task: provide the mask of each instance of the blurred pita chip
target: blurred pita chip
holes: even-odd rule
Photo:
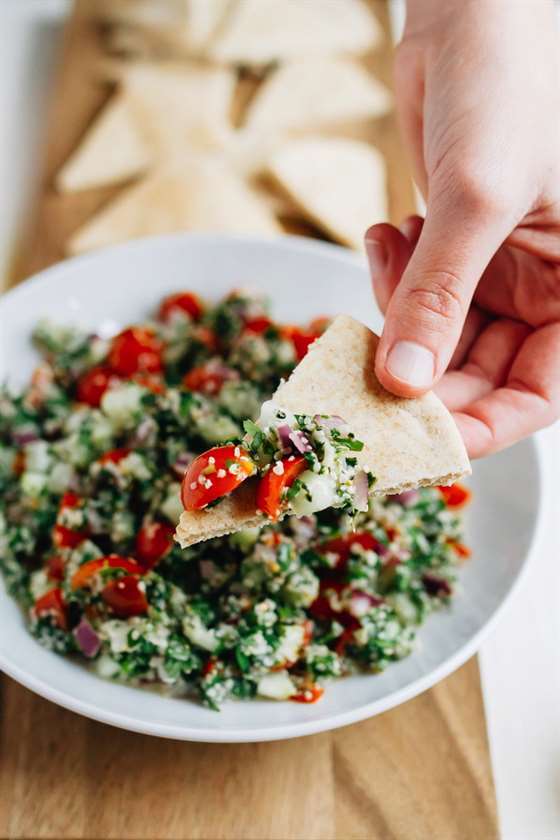
[[[258,196],[221,161],[211,156],[193,157],[177,160],[122,192],[118,197],[94,216],[72,236],[68,244],[68,252],[73,254],[147,235],[191,230],[242,233],[270,236],[280,233],[280,229],[271,211],[259,200]]]
[[[252,102],[245,124],[247,130],[280,130],[310,128],[317,128],[323,125],[379,117],[388,111],[391,106],[391,97],[388,90],[377,79],[355,60],[330,56],[290,61],[280,66],[268,76]]]
[[[57,189],[62,192],[72,192],[121,182],[139,175],[149,167],[153,156],[149,146],[138,127],[125,98],[118,93],[109,101],[86,134],[81,143],[59,171],[55,181]]]
[[[219,33],[210,46],[209,55],[216,60],[242,65],[264,65],[293,58],[336,53],[349,54],[361,54],[375,47],[381,38],[381,29],[375,17],[362,0],[238,0],[229,13]]]
[[[386,172],[383,158],[377,150],[368,144],[356,141],[331,138],[316,137],[293,140],[282,147],[272,158],[268,167],[269,174],[287,194],[299,208],[303,215],[338,242],[362,251],[365,231],[372,224],[386,220],[387,216],[386,185]]]

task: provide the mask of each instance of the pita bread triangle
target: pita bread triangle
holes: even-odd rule
[[[306,218],[338,242],[358,250],[363,250],[363,237],[368,226],[387,218],[386,181],[386,170],[383,158],[377,150],[369,144],[353,140],[324,137],[309,137],[288,142],[273,154],[268,164],[267,172],[286,193]]]
[[[235,4],[229,13],[220,31],[208,50],[209,57],[219,61],[237,63],[243,65],[262,65],[301,56],[338,53],[361,54],[375,47],[381,39],[381,29],[375,17],[361,0],[274,0],[242,0]]]
[[[222,161],[210,155],[192,156],[176,160],[120,193],[118,197],[103,208],[74,233],[67,244],[68,252],[73,254],[147,235],[188,230],[259,234],[267,237],[279,233],[280,229],[272,212],[246,184]]]
[[[375,377],[374,360],[378,339],[367,327],[350,317],[341,314],[313,345],[287,381],[281,384],[273,397],[274,403],[295,413],[339,415],[345,419],[358,439],[364,442],[364,449],[356,454],[362,467],[370,469],[375,476],[374,495],[391,495],[414,487],[451,484],[471,471],[462,439],[450,414],[435,394],[429,393],[418,399],[401,399],[386,391]],[[182,513],[175,537],[182,547],[242,529],[266,524],[265,518],[256,512],[256,481],[250,479],[213,509]]]
[[[390,93],[377,79],[355,60],[341,57],[319,57],[297,60],[285,63],[267,77],[252,103],[245,125],[246,130],[278,130],[312,128],[317,129],[320,125],[377,117],[387,112],[391,103]]]
[[[103,109],[87,132],[79,146],[58,172],[55,183],[59,192],[72,192],[121,182],[140,174],[150,166],[153,156],[150,148],[138,128],[125,97],[121,94],[115,94]]]

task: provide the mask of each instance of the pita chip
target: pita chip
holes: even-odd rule
[[[281,384],[273,397],[275,403],[293,413],[337,415],[346,418],[352,431],[364,444],[364,449],[356,454],[361,466],[372,471],[376,478],[373,495],[390,495],[420,486],[447,485],[470,473],[470,465],[461,437],[449,412],[433,393],[414,399],[397,398],[381,386],[374,373],[374,360],[378,339],[366,326],[348,316],[341,315],[313,345],[287,381]],[[182,547],[207,539],[266,523],[265,518],[256,512],[256,482],[250,478],[237,490],[213,509],[182,513],[175,538]]]
[[[210,156],[193,157],[183,159],[157,171],[124,191],[74,233],[67,245],[69,254],[75,254],[142,236],[191,230],[258,234],[269,236],[279,233],[280,229],[272,213],[246,185],[222,162]]]
[[[346,58],[320,57],[296,60],[285,63],[267,77],[252,103],[245,125],[248,130],[278,130],[316,128],[328,124],[379,117],[388,111],[391,105],[391,97],[388,90],[370,73],[361,65],[354,60]]]
[[[79,146],[59,171],[54,184],[60,192],[73,192],[118,183],[136,176],[145,171],[152,161],[152,153],[148,144],[136,124],[130,108],[123,94],[116,94],[103,109],[86,134]]]
[[[298,207],[302,214],[327,234],[340,243],[359,250],[363,250],[363,239],[366,229],[372,224],[386,220],[388,213],[386,193],[386,170],[383,156],[372,146],[362,142],[345,139],[315,137],[293,140],[287,143],[272,156],[267,168],[268,173]]]
[[[350,54],[361,54],[375,47],[381,39],[381,29],[375,17],[361,0],[268,0],[243,0],[234,5],[209,50],[209,56],[218,61],[243,65],[263,65],[296,57],[337,53]]]

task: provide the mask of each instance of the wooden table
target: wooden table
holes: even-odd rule
[[[0,680],[0,838],[85,838],[192,840],[380,840],[489,840],[497,836],[495,802],[477,661],[473,659],[438,686],[393,711],[335,732],[271,744],[211,745],[174,742],[126,732],[82,718],[32,694],[5,676]],[[110,188],[61,198],[52,188],[52,176],[107,98],[107,91],[94,81],[100,48],[94,31],[78,7],[68,25],[46,136],[46,160],[33,215],[13,265],[12,283],[62,258],[65,237],[115,193]],[[393,116],[377,125],[375,139],[388,159],[391,215],[396,220],[413,209],[412,190]],[[389,40],[374,60],[376,73],[389,82],[391,55]],[[387,29],[385,3],[375,2],[376,13]]]

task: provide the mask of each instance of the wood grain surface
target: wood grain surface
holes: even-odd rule
[[[473,659],[436,687],[395,710],[336,732],[272,744],[210,745],[175,742],[126,732],[85,719],[39,698],[5,676],[0,681],[0,838],[27,838],[145,840],[417,840],[490,840],[497,836],[495,801],[477,662]],[[95,67],[100,55],[97,37],[78,9],[68,26],[48,127],[43,182],[38,186],[36,211],[24,233],[13,271],[13,282],[62,258],[65,237],[115,192],[108,189],[61,197],[52,190],[52,178],[109,94],[96,80]],[[391,216],[397,220],[413,208],[412,190],[393,117],[387,117],[376,128],[375,139],[388,158]],[[376,73],[389,81],[391,54],[388,42],[375,60]],[[385,4],[375,3],[376,12],[387,29]]]

